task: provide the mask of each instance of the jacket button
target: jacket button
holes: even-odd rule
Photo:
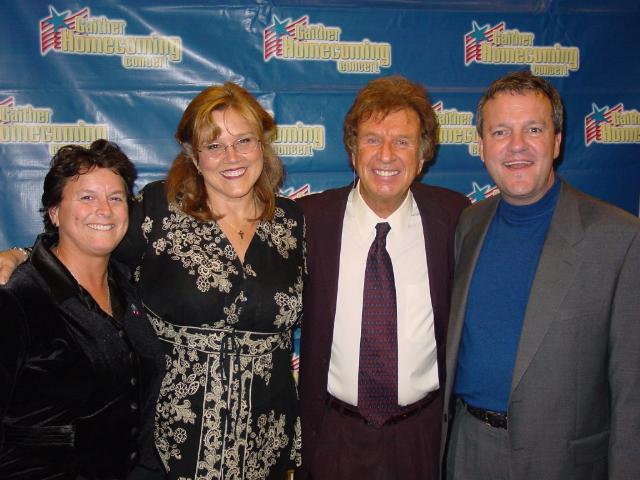
[[[130,382],[130,383],[132,386],[136,386],[137,384],[137,378],[135,377],[131,377]]]
[[[135,402],[131,402],[130,407],[132,411],[137,411],[139,407],[137,402],[133,401]]]

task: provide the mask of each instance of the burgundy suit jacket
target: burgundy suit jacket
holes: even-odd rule
[[[305,213],[308,275],[304,289],[304,311],[302,327],[299,386],[302,425],[303,471],[313,470],[312,462],[316,446],[318,432],[326,410],[327,386],[336,304],[343,219],[351,186],[347,186],[304,197],[298,200]],[[454,236],[459,215],[468,204],[468,200],[462,195],[447,189],[414,183],[411,190],[418,207],[423,225],[437,347],[440,386],[444,386],[445,360],[445,347],[453,270]]]

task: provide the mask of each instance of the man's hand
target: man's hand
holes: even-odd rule
[[[0,285],[6,284],[16,268],[28,258],[26,252],[22,249],[11,249],[0,252]]]

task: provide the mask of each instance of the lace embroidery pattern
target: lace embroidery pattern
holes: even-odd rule
[[[146,192],[151,200],[141,206],[140,228],[145,249],[133,274],[144,297],[148,300],[146,311],[165,349],[166,371],[156,409],[156,444],[171,478],[178,480],[261,480],[278,476],[295,464],[300,464],[300,432],[295,386],[291,372],[291,329],[300,319],[304,271],[303,217],[289,200],[278,200],[273,221],[259,221],[244,264],[240,262],[232,246],[215,221],[205,222],[198,221],[181,211],[179,204],[163,202],[165,196],[160,184],[152,184]]]
[[[303,282],[302,275],[299,275],[294,286],[288,289],[289,294],[282,292],[278,292],[275,296],[275,301],[279,308],[279,311],[275,318],[274,324],[279,327],[289,326],[294,324],[302,308],[302,300]]]
[[[240,274],[234,262],[237,256],[231,245],[222,241],[222,231],[215,222],[202,223],[181,211],[178,205],[172,203],[168,205],[170,214],[162,220],[162,231],[167,232],[165,236],[159,238],[151,244],[157,255],[167,254],[172,260],[181,262],[182,266],[192,275],[196,277],[196,286],[200,292],[207,293],[211,288],[227,294],[231,288],[231,278]],[[289,252],[298,248],[297,240],[293,234],[293,229],[297,224],[295,220],[286,217],[283,208],[276,208],[273,222],[259,222],[255,233],[262,241],[275,248],[284,259],[289,258]],[[146,238],[150,232],[154,222],[147,216],[141,227]],[[245,265],[245,274],[256,276],[251,265]]]
[[[141,225],[141,229],[145,240],[149,240],[148,239],[147,235],[152,231],[153,225],[153,220],[148,216],[146,216],[143,221]]]
[[[201,447],[193,479],[264,479],[281,454],[287,455],[286,446],[291,445],[290,459],[300,463],[300,431],[298,418],[292,433],[286,432],[286,414],[271,410],[252,417],[252,392],[255,382],[262,380],[267,386],[275,365],[274,359],[278,353],[286,353],[283,358],[287,359],[291,346],[291,332],[287,330],[277,333],[261,333],[174,325],[155,316],[147,308],[147,314],[160,339],[172,345],[172,355],[167,355],[167,372],[161,387],[156,416],[157,427],[156,442],[161,457],[167,469],[171,470],[172,462],[183,458],[181,447],[190,436],[199,436]]]
[[[256,235],[263,241],[267,242],[270,246],[274,246],[280,255],[285,259],[289,257],[289,252],[297,248],[297,240],[292,233],[294,227],[298,224],[295,220],[290,218],[286,218],[284,210],[276,207],[273,222],[260,222],[256,231]]]

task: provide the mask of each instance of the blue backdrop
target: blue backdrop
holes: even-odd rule
[[[477,200],[496,192],[477,154],[474,107],[488,83],[511,70],[526,69],[547,77],[559,88],[566,105],[566,129],[560,172],[576,186],[638,215],[640,187],[640,73],[637,40],[640,9],[637,1],[485,1],[394,1],[280,1],[232,2],[161,0],[100,1],[32,0],[25,2],[1,0],[0,35],[0,248],[31,244],[41,225],[38,211],[42,180],[53,152],[66,143],[88,143],[102,136],[118,143],[135,162],[140,172],[139,185],[163,176],[178,149],[172,134],[185,106],[198,91],[211,84],[232,80],[251,90],[274,115],[279,125],[277,147],[288,171],[283,193],[294,196],[345,184],[353,179],[342,144],[342,120],[358,89],[376,76],[399,73],[427,85],[440,120],[440,148],[423,181],[456,189]]]

